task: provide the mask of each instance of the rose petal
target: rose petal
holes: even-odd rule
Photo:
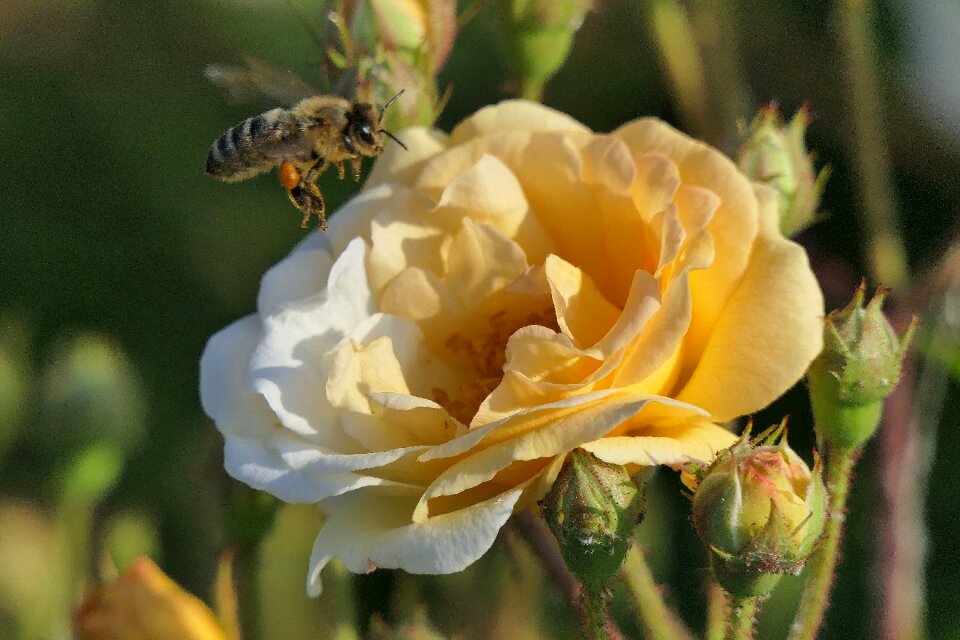
[[[616,130],[612,135],[622,139],[637,157],[651,152],[666,155],[676,164],[683,184],[702,187],[720,196],[720,205],[707,228],[713,236],[716,255],[711,268],[691,274],[692,296],[698,303],[685,343],[688,360],[695,363],[704,347],[716,320],[743,273],[750,258],[750,247],[758,227],[756,202],[751,184],[731,160],[712,147],[688,137],[656,119],[647,118],[635,121]]]
[[[439,131],[422,127],[410,127],[394,134],[405,144],[406,149],[397,144],[387,144],[383,154],[377,160],[365,183],[365,189],[369,190],[384,183],[390,182],[410,185],[421,170],[424,163],[448,146],[447,136]]]
[[[293,249],[289,255],[269,270],[262,279],[257,301],[258,314],[265,315],[288,303],[298,301],[316,294],[327,283],[333,262],[332,250],[328,238],[320,233],[312,233],[305,238]]]
[[[355,492],[325,502],[329,516],[315,542],[311,555],[307,584],[308,595],[318,597],[322,589],[320,574],[323,567],[334,557],[339,558],[349,570],[358,573],[367,573],[379,568],[401,568],[413,574],[443,574],[457,572],[472,564],[491,547],[500,529],[512,513],[514,506],[523,489],[517,488],[470,507],[415,523],[411,522],[411,516],[419,497],[417,493],[391,489]]]
[[[263,395],[285,427],[307,436],[312,436],[331,449],[350,448],[338,435],[338,430],[326,428],[336,422],[336,416],[323,394],[317,392],[326,386],[328,359],[327,354],[365,319],[373,314],[374,304],[367,282],[364,264],[365,246],[362,240],[356,238],[333,264],[327,288],[315,297],[285,307],[263,320],[264,334],[249,360],[249,387]]]
[[[602,437],[627,420],[637,415],[649,404],[656,403],[679,406],[684,404],[668,398],[647,397],[638,399],[636,395],[625,395],[621,389],[620,397],[604,394],[586,394],[562,403],[553,403],[552,410],[547,410],[550,405],[514,415],[488,437],[488,442],[500,441],[477,451],[457,462],[439,476],[424,493],[414,515],[415,520],[420,521],[428,512],[428,500],[441,496],[455,495],[488,481],[512,463],[552,457]],[[421,456],[421,460],[436,456],[435,449]]]
[[[589,132],[585,126],[563,113],[533,102],[517,100],[508,100],[495,105],[484,107],[458,125],[450,134],[450,145],[454,146],[488,134],[497,134],[518,130],[539,131],[543,130]]]
[[[604,438],[582,445],[583,449],[589,451],[602,460],[614,464],[635,464],[645,466],[666,465],[674,467],[689,463],[706,464],[713,460],[717,452],[733,445],[737,438],[734,434],[710,422],[698,421],[681,423],[664,435],[635,435]]]
[[[717,421],[722,421],[760,410],[789,389],[803,374],[809,364],[822,348],[823,298],[804,251],[800,246],[782,237],[779,232],[776,194],[765,187],[757,187],[757,196],[761,203],[761,227],[748,268],[719,316],[694,372],[677,398],[708,409]]]

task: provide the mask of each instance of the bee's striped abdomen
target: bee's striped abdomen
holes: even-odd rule
[[[279,163],[282,155],[281,150],[285,147],[290,136],[297,132],[297,122],[289,111],[281,108],[277,108],[245,120],[223,134],[211,145],[206,164],[206,173],[214,177],[227,181],[236,181],[248,178],[268,170]]]

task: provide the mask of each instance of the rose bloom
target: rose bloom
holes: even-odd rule
[[[651,118],[632,122],[610,134],[596,134],[567,116],[534,103],[512,101],[479,110],[448,135],[418,127],[400,133],[408,152],[392,144],[377,163],[362,193],[338,210],[325,234],[312,233],[263,277],[256,312],[212,337],[201,361],[202,405],[225,437],[225,469],[236,478],[289,502],[321,503],[327,519],[313,547],[307,591],[320,593],[320,569],[335,556],[354,572],[398,567],[417,574],[459,572],[485,553],[512,512],[534,506],[550,487],[566,455],[578,446],[611,463],[648,466],[707,462],[736,438],[717,424],[762,409],[794,384],[820,350],[823,300],[804,251],[779,233],[776,192],[753,184],[721,153]]]

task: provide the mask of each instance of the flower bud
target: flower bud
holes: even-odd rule
[[[744,135],[743,143],[737,155],[737,162],[742,171],[752,180],[774,188],[779,192],[780,227],[784,235],[788,237],[795,235],[816,221],[819,202],[829,171],[825,168],[815,175],[812,157],[806,150],[804,140],[805,132],[810,120],[809,112],[805,107],[800,109],[789,124],[784,125],[775,105],[771,104],[760,109]]]
[[[226,640],[226,636],[215,615],[201,600],[183,590],[146,557],[141,557],[117,578],[91,590],[74,615],[74,639],[82,640]]]
[[[708,547],[717,580],[729,592],[739,597],[752,597],[769,593],[785,573],[798,574],[822,531],[825,517],[825,495],[819,456],[812,472],[804,462],[787,444],[784,425],[771,428],[751,442],[748,432],[731,448],[721,453],[713,463],[699,475],[699,484],[694,495],[692,519],[699,535]]]
[[[371,3],[362,3],[340,0],[327,15],[339,33],[342,51],[327,48],[327,54],[331,62],[342,71],[358,74],[357,98],[363,101],[383,105],[400,89],[404,90],[404,98],[384,114],[384,125],[389,131],[412,125],[431,125],[438,117],[444,102],[437,88],[437,76],[447,60],[457,32],[456,0],[381,0]]]
[[[54,352],[50,366],[44,372],[41,387],[41,426],[31,435],[42,440],[51,451],[70,453],[88,446],[108,443],[124,456],[137,450],[144,437],[145,398],[136,369],[120,346],[112,339],[95,334],[80,334],[63,343]]]
[[[898,337],[881,310],[885,292],[880,290],[864,308],[864,286],[862,282],[851,301],[845,308],[831,312],[825,320],[823,351],[811,364],[808,374],[810,393],[818,437],[829,446],[846,450],[855,450],[864,444],[874,433],[879,423],[884,401],[899,381],[901,364],[916,325],[916,318],[905,333]]]
[[[632,533],[642,516],[644,508],[642,488],[632,479],[623,466],[604,462],[582,449],[575,449],[567,458],[551,490],[540,504],[545,520],[557,539],[568,567],[589,589],[598,590],[617,572],[630,545]]]
[[[497,0],[497,13],[503,28],[507,60],[511,73],[525,85],[541,86],[558,71],[568,56],[574,35],[581,25],[586,13],[592,6],[592,0]]]

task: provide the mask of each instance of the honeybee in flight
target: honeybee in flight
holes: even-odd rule
[[[306,228],[312,215],[319,217],[321,230],[326,228],[325,202],[315,180],[331,165],[337,166],[339,179],[345,176],[344,161],[351,161],[353,179],[359,182],[362,158],[381,156],[386,136],[406,148],[404,144],[381,126],[384,111],[403,94],[402,89],[377,112],[371,104],[349,100],[335,95],[315,95],[301,99],[289,108],[278,107],[249,118],[228,130],[211,144],[206,163],[206,174],[226,182],[238,182],[278,167],[279,179],[293,205],[304,214],[300,227]],[[247,67],[224,65],[208,65],[206,75],[214,82],[229,89],[235,96],[252,90],[282,99],[294,94],[307,95],[314,92],[294,75],[259,61],[247,60]]]

